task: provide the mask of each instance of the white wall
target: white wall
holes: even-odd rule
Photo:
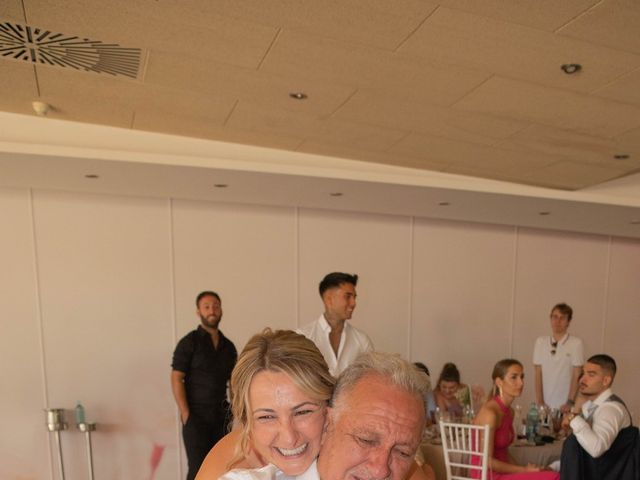
[[[378,349],[396,352],[428,364],[436,376],[444,361],[456,361],[466,382],[488,385],[491,368],[500,357],[520,357],[530,375],[533,338],[547,333],[549,308],[558,301],[567,301],[576,311],[570,331],[584,339],[588,355],[604,351],[615,356],[621,367],[615,386],[636,413],[640,412],[640,389],[634,386],[640,304],[640,241],[399,216],[369,215],[322,210],[296,209],[4,188],[0,190],[0,217],[4,228],[0,240],[2,334],[0,338],[1,400],[6,419],[0,433],[0,478],[58,478],[42,410],[45,406],[72,408],[79,399],[85,404],[88,419],[99,423],[94,438],[96,479],[148,478],[153,447],[165,447],[156,479],[178,479],[184,475],[177,416],[169,386],[170,356],[177,340],[196,325],[194,297],[202,289],[214,289],[222,295],[224,316],[221,328],[240,350],[250,335],[265,327],[292,328],[316,319],[322,309],[316,287],[323,274],[336,269],[360,274],[358,305],[353,322],[369,333]],[[62,434],[68,478],[83,477],[86,467],[81,433],[71,430]],[[531,381],[521,404],[532,398]]]

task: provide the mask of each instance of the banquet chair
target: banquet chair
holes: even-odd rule
[[[467,424],[440,422],[440,428],[447,480],[454,480],[475,479],[488,480],[488,455],[489,447],[488,442],[490,429],[489,425],[479,426]]]

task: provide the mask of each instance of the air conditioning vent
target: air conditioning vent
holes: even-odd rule
[[[107,44],[100,41],[54,32],[40,28],[8,22],[0,22],[0,56],[9,59],[65,68],[70,68],[90,72],[101,73],[137,79],[140,70],[141,48],[125,48],[115,44]]]

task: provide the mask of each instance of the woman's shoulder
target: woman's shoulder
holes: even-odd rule
[[[476,416],[476,423],[481,425],[486,424],[493,426],[497,425],[502,414],[499,405],[492,399],[485,402]]]
[[[239,443],[240,439],[240,430],[233,430],[216,443],[206,457],[196,477],[196,480],[216,480],[229,470],[228,465],[235,455],[236,447]],[[234,465],[234,468],[250,468],[255,467],[243,459]]]

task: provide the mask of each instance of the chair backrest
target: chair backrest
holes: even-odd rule
[[[490,429],[489,425],[479,426],[474,425],[440,422],[440,426],[447,480],[454,480],[475,479],[488,480],[488,455],[489,447],[488,442]]]

